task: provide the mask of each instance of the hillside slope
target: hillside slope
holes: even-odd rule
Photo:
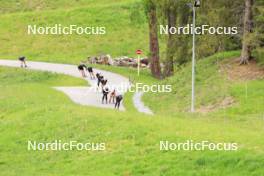
[[[51,0],[10,0],[8,1],[0,0],[1,5],[0,6],[0,13],[15,13],[19,12],[38,11],[48,10],[61,9],[70,9],[76,7],[90,6],[88,7],[97,6],[103,6],[117,4],[127,3],[131,2],[135,2],[135,0],[99,0],[101,1],[95,0],[75,0],[71,1],[65,0],[55,0],[57,1]]]
[[[141,10],[137,15],[136,21],[131,20],[131,16],[135,11],[136,1],[129,0],[118,3],[120,1],[99,1],[95,3],[91,1],[80,1],[73,7],[64,9],[60,7],[60,0],[56,3],[52,1],[44,1],[49,3],[53,6],[60,9],[52,10],[49,8],[38,11],[18,12],[14,13],[0,14],[0,43],[2,43],[0,50],[0,57],[3,59],[16,59],[18,56],[23,55],[27,56],[30,60],[55,61],[63,63],[78,63],[89,56],[104,54],[110,54],[113,56],[121,56],[125,55],[134,56],[136,49],[140,48],[146,51],[148,47],[148,29],[145,21],[144,10]],[[79,35],[75,34],[71,35],[27,35],[27,25],[52,26],[56,24],[60,24],[63,26],[76,25],[84,27],[89,26],[102,26],[106,27],[106,35]],[[2,9],[5,3],[9,7],[8,1],[0,5]],[[87,5],[82,5],[83,2]],[[138,6],[137,9],[142,7]],[[61,3],[66,4],[71,5],[67,3]]]
[[[253,66],[255,70],[245,69],[245,67],[252,67],[251,65],[238,67],[239,62],[233,63],[234,59],[238,57],[240,53],[238,50],[234,52],[229,52],[219,53],[210,57],[198,61],[196,69],[196,108],[197,112],[213,115],[218,115],[232,117],[237,117],[239,118],[253,116],[260,118],[264,116],[264,84],[263,79],[264,73],[263,68],[257,68],[257,66]],[[173,92],[168,94],[160,93],[162,94],[147,94],[144,99],[147,104],[158,113],[163,114],[176,114],[179,112],[190,112],[191,92],[191,65],[189,64],[186,66],[179,70],[174,76],[163,81],[159,84],[168,84],[173,85]],[[248,71],[248,73],[242,73],[248,77],[253,77],[247,80],[231,79],[230,71],[234,71],[233,74],[239,74],[240,71]],[[238,65],[232,70],[227,71],[223,69],[223,66],[231,68],[234,63]]]
[[[111,110],[104,110],[76,105],[63,94],[51,88],[51,86],[82,85],[84,81],[64,76],[18,69],[4,68],[0,67],[0,77],[1,81],[0,90],[0,128],[1,132],[0,145],[1,149],[0,174],[12,176],[21,175],[29,176],[38,173],[42,175],[94,175],[98,176],[131,175],[135,176],[148,175],[164,175],[168,176],[181,175],[215,175],[219,176],[230,175],[236,176],[245,175],[263,175],[264,160],[263,155],[263,119],[249,119],[245,121],[239,121],[231,119],[222,120],[211,116],[200,118],[198,116],[191,118],[180,115],[175,118],[165,114],[151,117],[131,112],[118,112]],[[167,140],[173,142],[184,142],[188,140],[199,142],[206,140],[213,142],[238,142],[239,150],[235,152],[211,151],[160,151],[159,144],[161,140]],[[89,142],[106,142],[106,151],[102,152],[80,151],[27,151],[27,140],[42,142],[53,142],[58,139],[64,142],[75,141],[83,143]]]
[[[137,82],[148,84],[172,84],[173,92],[164,94],[148,93],[143,97],[145,103],[156,113],[151,117],[137,112],[133,107],[131,93],[125,96],[126,112],[76,105],[66,95],[51,88],[58,86],[83,86],[87,84],[82,80],[63,75],[12,68],[0,67],[0,175],[14,176],[57,175],[70,176],[74,175],[111,176],[173,176],[177,175],[196,176],[212,175],[221,176],[259,176],[264,175],[264,127],[264,84],[262,78],[241,80],[236,80],[229,79],[229,72],[222,69],[224,64],[228,64],[239,56],[239,51],[220,53],[197,61],[196,94],[196,107],[197,113],[189,113],[191,86],[191,67],[190,63],[176,71],[175,75],[170,78],[161,81],[153,78],[147,69],[142,70],[138,77],[136,69],[96,65],[96,67],[121,74],[130,78]],[[148,50],[148,29],[142,10],[137,14],[137,0],[8,0],[0,0],[0,59],[16,59],[21,55],[27,56],[29,60],[36,60],[76,64],[87,56],[108,53],[114,56],[126,55],[133,56],[136,49],[142,48],[146,55]],[[84,26],[89,25],[106,25],[109,32],[104,36],[28,36],[25,31],[28,24],[53,25],[57,23],[65,25],[76,24]],[[64,142],[76,141],[81,143],[94,142],[106,142],[106,151],[28,151],[28,140],[47,143],[57,140]],[[208,149],[203,151],[188,151],[182,150],[160,151],[160,141],[167,141],[175,143],[182,143],[190,140],[196,142],[208,141],[214,143],[237,143],[238,151],[212,151]],[[131,18],[131,13],[138,15],[135,22]]]

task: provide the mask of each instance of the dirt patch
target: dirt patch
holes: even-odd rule
[[[240,58],[234,58],[236,59],[232,59],[224,61],[220,66],[220,72],[225,73],[227,76],[229,80],[240,80],[244,81],[249,80],[264,79],[264,68],[259,67],[256,62],[257,61],[251,60],[248,65],[239,65],[240,60],[238,59]]]
[[[197,109],[197,113],[198,112],[205,114],[209,112],[215,111],[219,109],[222,109],[232,106],[235,102],[234,98],[230,97],[227,97],[225,98],[221,101],[212,105],[205,106],[199,107],[201,108]]]

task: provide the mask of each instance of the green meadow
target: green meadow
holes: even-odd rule
[[[90,56],[102,54],[110,54],[115,57],[120,56],[134,56],[136,49],[141,48],[147,51],[148,47],[148,42],[147,25],[145,21],[144,11],[135,16],[139,16],[135,20],[140,21],[139,24],[131,19],[135,10],[136,3],[128,0],[121,3],[118,1],[111,1],[111,3],[95,3],[91,1],[80,1],[79,5],[71,8],[51,10],[50,9],[41,11],[32,11],[8,13],[0,15],[0,42],[2,43],[0,51],[0,58],[16,59],[19,55],[24,55],[33,60],[43,60],[53,62],[55,61],[63,63],[72,63],[76,64]],[[56,24],[60,24],[63,26],[68,26],[73,24],[84,27],[89,26],[106,26],[106,35],[61,35],[57,36],[51,35],[27,35],[27,25],[52,26]],[[55,4],[51,1],[46,3],[52,6],[57,7],[59,3]]]
[[[264,161],[263,148],[264,144],[262,139],[264,134],[263,125],[263,117],[249,116],[243,119],[223,118],[212,115],[202,116],[185,114],[161,115],[149,116],[130,111],[126,112],[120,112],[76,105],[63,94],[52,88],[54,86],[82,86],[84,82],[78,79],[61,75],[1,67],[0,72],[1,84],[0,88],[1,94],[0,99],[1,139],[1,175],[34,175],[38,173],[42,175],[85,175],[262,175]],[[53,141],[59,139],[65,142],[72,140],[83,142],[91,141],[98,142],[103,141],[107,143],[106,151],[100,152],[76,151],[27,151],[27,140],[47,142]],[[159,140],[179,142],[188,140],[199,141],[207,140],[213,142],[238,142],[239,151],[231,151],[227,152],[219,151],[159,151]]]
[[[74,175],[109,176],[121,175],[126,176],[173,176],[177,175],[192,176],[264,176],[264,90],[263,79],[247,80],[230,80],[227,73],[221,69],[224,63],[228,63],[239,56],[240,51],[222,52],[197,61],[196,109],[202,111],[193,114],[189,112],[190,102],[191,65],[187,65],[177,70],[175,75],[165,80],[155,80],[146,69],[142,70],[139,78],[135,69],[95,65],[98,68],[118,73],[131,78],[136,82],[141,82],[145,84],[170,84],[174,87],[172,93],[162,93],[156,94],[146,93],[143,98],[144,103],[154,111],[155,115],[151,116],[138,113],[132,103],[132,93],[127,93],[124,100],[127,111],[123,112],[78,105],[72,102],[65,94],[54,89],[57,86],[87,86],[84,80],[63,75],[15,68],[0,67],[0,175],[17,176],[45,175],[50,176],[56,175],[70,176]],[[0,0],[0,59],[16,59],[21,55],[27,56],[29,60],[76,64],[88,56],[102,54],[110,54],[114,56],[128,55],[133,56],[136,49],[148,50],[148,39],[147,25],[140,13],[135,20],[141,25],[136,25],[131,18],[138,1],[132,0],[79,0],[69,2],[64,0],[53,1],[49,0],[42,1],[16,0],[4,1]],[[72,24],[84,25],[106,25],[108,32],[105,36],[27,36],[26,31],[26,24],[51,25],[58,23],[66,25]],[[52,142],[59,138],[62,142],[77,141],[83,143],[90,142],[106,142],[106,150],[101,152],[81,151],[27,151],[27,141]],[[160,140],[167,140],[171,142],[202,141],[234,143],[238,144],[238,151],[160,151]],[[221,107],[222,102],[228,98],[232,98],[232,102]],[[206,112],[206,108],[214,106],[213,110]]]

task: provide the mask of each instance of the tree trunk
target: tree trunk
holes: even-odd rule
[[[161,79],[161,71],[159,57],[159,46],[157,28],[157,21],[156,8],[154,4],[153,3],[150,7],[148,14],[149,16],[149,32],[150,48],[151,62],[150,66],[152,75],[157,78],[160,79]]]
[[[192,56],[188,53],[189,49],[189,45],[191,37],[187,35],[178,35],[177,38],[175,46],[175,50],[177,46],[177,51],[176,49],[177,54],[176,56],[177,56],[174,60],[174,64],[181,66],[182,65],[188,62],[191,57]],[[179,25],[180,26],[187,26],[185,25],[189,24],[190,16],[191,18],[192,13],[190,13],[189,9],[190,8],[185,6],[184,8],[179,8],[177,12],[178,14],[177,19],[178,17]]]
[[[243,35],[242,50],[241,55],[240,64],[248,64],[249,61],[251,57],[251,52],[252,48],[249,36],[253,31],[253,11],[252,13],[253,0],[245,0],[245,9],[244,22]]]
[[[175,37],[174,35],[169,33],[167,44],[167,48],[166,59],[165,63],[164,76],[172,76],[174,72],[174,56],[176,51],[175,44]],[[176,12],[172,9],[169,6],[167,13],[168,22],[168,26],[169,28],[177,26],[176,25]]]

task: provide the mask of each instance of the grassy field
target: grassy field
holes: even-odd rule
[[[205,109],[211,105],[220,106],[221,102],[232,97],[234,102],[231,107],[216,108],[211,114],[215,116],[218,115],[224,116],[230,118],[235,117],[239,118],[251,116],[255,116],[260,118],[264,118],[264,94],[263,90],[264,88],[263,79],[249,80],[245,81],[241,80],[232,80],[228,79],[228,75],[224,70],[220,69],[224,62],[228,62],[233,59],[239,57],[240,52],[238,51],[231,52],[219,53],[208,58],[200,60],[197,64],[196,73],[196,108],[199,110]],[[150,107],[156,111],[156,113],[165,114],[174,114],[178,112],[187,112],[190,110],[191,90],[191,65],[188,65],[180,70],[172,77],[161,82],[160,84],[168,84],[173,85],[173,91],[170,93],[150,94],[152,93],[147,94],[144,99]]]
[[[263,119],[250,119],[241,121],[234,119],[224,119],[211,116],[203,117],[195,116],[179,115],[176,119],[166,115],[147,116],[134,112],[118,112],[110,110],[104,110],[76,105],[69,100],[64,94],[54,90],[51,86],[83,85],[84,81],[64,76],[38,72],[26,71],[18,69],[0,68],[1,85],[0,90],[0,126],[1,134],[0,151],[1,155],[0,168],[1,175],[36,175],[37,172],[41,175],[238,175],[263,175],[264,156],[263,151],[264,144],[262,139],[264,134],[263,125]],[[27,140],[34,140],[44,142],[49,142],[60,139],[66,142],[72,140],[83,142],[92,141],[97,142],[104,141],[108,145],[105,152],[67,151],[55,152],[27,151]],[[207,140],[213,142],[238,142],[239,150],[235,152],[197,151],[187,151],[163,152],[159,151],[159,140],[166,140],[178,142],[190,140],[198,141]]]
[[[10,0],[8,1],[0,0],[1,6],[0,13],[12,13],[19,12],[40,11],[46,10],[63,9],[70,9],[76,7],[81,7],[86,6],[93,7],[94,5],[99,6],[105,6],[109,5],[126,3],[131,2],[135,2],[135,0],[114,0],[116,1],[110,0],[102,0],[98,1],[94,0],[75,0],[73,1],[59,0],[54,1],[52,0]]]
[[[0,58],[16,59],[19,55],[24,55],[33,60],[38,60],[55,61],[63,63],[78,63],[89,56],[104,54],[110,54],[113,56],[124,56],[122,55],[134,56],[136,49],[140,48],[147,51],[148,47],[148,30],[143,10],[136,14],[137,18],[134,19],[135,7],[136,1],[129,0],[123,1],[100,1],[93,3],[93,1],[72,1],[75,5],[68,4],[61,0],[59,1],[45,1],[47,8],[37,11],[31,11],[0,14],[0,43],[2,43],[0,50]],[[60,36],[48,35],[27,35],[27,25],[51,26],[59,23],[64,26],[68,26],[74,24],[80,26],[106,26],[106,35],[64,35]],[[0,5],[4,9],[5,6],[14,8],[15,1],[7,1]],[[29,1],[26,5],[20,4],[25,8],[29,8],[30,4]],[[66,4],[70,8],[65,8],[59,4]],[[32,1],[33,5],[39,1]],[[131,19],[132,15],[134,20]]]
[[[213,116],[219,116],[227,118],[249,118],[251,117],[264,118],[264,94],[263,90],[264,88],[263,79],[249,80],[245,81],[241,80],[232,80],[228,79],[228,74],[220,68],[224,63],[232,60],[240,55],[240,51],[233,51],[231,52],[227,52],[219,53],[207,58],[198,61],[196,71],[196,107],[198,111],[204,109],[213,105],[216,106],[213,111],[208,110],[205,114],[201,112],[195,115],[207,116],[209,114]],[[157,80],[150,76],[150,71],[146,69],[142,69],[140,77],[138,77],[136,69],[131,68],[127,68],[97,65],[93,65],[101,69],[115,72],[129,77],[136,82],[140,82],[148,85],[157,84],[164,85],[168,84],[173,86],[173,91],[170,93],[146,93],[143,98],[147,106],[154,110],[156,114],[171,116],[178,116],[179,113],[188,114],[190,109],[191,91],[191,65],[189,64],[184,67],[177,70],[175,76],[169,78],[161,81]],[[221,108],[221,102],[232,97],[234,102],[229,106],[224,106]]]
[[[136,74],[136,69],[94,65],[96,67],[118,73],[146,84],[173,84],[173,92],[165,94],[145,94],[143,98],[145,103],[155,112],[155,116],[149,116],[136,112],[132,102],[133,93],[128,93],[125,98],[126,112],[82,106],[75,104],[64,94],[51,87],[58,86],[83,86],[88,84],[83,80],[63,75],[19,69],[0,67],[0,175],[16,176],[45,175],[73,175],[110,176],[114,175],[131,176],[173,176],[177,175],[194,176],[214,175],[219,176],[260,176],[264,175],[264,143],[263,139],[264,131],[264,88],[263,79],[243,81],[227,79],[227,74],[220,69],[223,63],[239,56],[239,51],[218,54],[201,60],[197,64],[196,92],[197,96],[196,109],[201,111],[213,105],[218,105],[214,111],[205,112],[192,114],[188,112],[190,107],[190,93],[191,69],[190,65],[177,70],[175,76],[161,81],[152,78],[148,70],[142,70],[140,78]],[[56,0],[12,0],[6,1],[0,0],[0,59],[16,59],[21,55],[27,56],[29,60],[76,64],[90,55],[109,54],[116,56],[126,55],[133,56],[137,48],[148,51],[148,30],[142,10],[136,13],[137,0],[78,0],[74,1]],[[26,31],[27,24],[52,25],[57,23],[65,25],[76,24],[83,26],[90,25],[106,25],[108,33],[104,36],[27,36]],[[198,142],[205,141],[216,142],[238,142],[239,150],[234,152],[212,151],[159,151],[159,140],[167,140],[171,142],[184,142],[191,140]],[[74,140],[82,143],[91,142],[106,142],[106,150],[102,152],[75,151],[27,151],[27,140],[43,142],[52,142],[56,140],[67,142]],[[231,97],[234,102],[229,106],[222,108],[218,108],[225,99]]]

